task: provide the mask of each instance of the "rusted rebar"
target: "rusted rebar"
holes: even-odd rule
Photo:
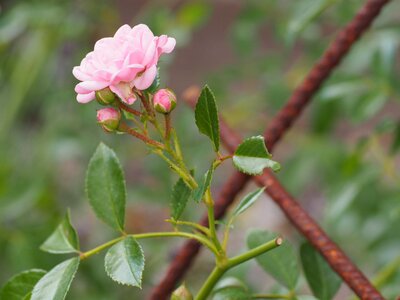
[[[385,4],[391,0],[369,0],[360,10],[349,24],[343,29],[324,53],[320,60],[316,63],[300,85],[294,92],[287,103],[276,116],[272,121],[265,132],[266,141],[268,149],[272,150],[276,143],[278,141],[297,118],[324,81],[327,79],[332,71],[339,63],[354,43],[370,25]],[[167,298],[184,275],[200,248],[199,244],[193,241],[188,241],[180,250],[178,254],[168,269],[166,274],[162,281],[154,289],[150,299],[155,300],[162,300]],[[245,175],[235,172],[224,186],[216,202],[216,218],[221,218],[229,206],[248,181],[249,177]],[[361,298],[370,293],[370,298],[364,299],[383,299],[366,280],[361,280],[363,284],[367,283],[368,288],[360,288],[359,277],[352,277],[348,273],[341,275],[345,282],[355,290]],[[336,270],[339,263],[335,264],[331,263],[332,267]],[[203,217],[201,222],[207,225],[207,219]],[[337,254],[335,248],[330,255],[333,256]],[[316,241],[312,241],[312,244],[317,247]],[[285,201],[281,201],[283,210]],[[342,261],[344,255],[337,261]],[[225,141],[230,144],[235,142]],[[299,205],[293,201],[296,207]],[[294,223],[296,227],[300,224]],[[232,138],[231,133],[228,138]],[[361,278],[366,278],[361,274]],[[224,133],[226,138],[229,136]],[[305,233],[299,228],[301,232]]]
[[[264,135],[266,139],[267,148],[271,151],[277,142],[297,118],[319,88],[335,68],[346,55],[350,49],[371,24],[373,20],[377,17],[384,5],[391,0],[368,0],[365,4],[358,12],[352,20],[337,36],[311,70],[299,86],[295,90],[286,104],[268,125]]]

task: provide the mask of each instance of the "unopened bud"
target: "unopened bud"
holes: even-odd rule
[[[112,132],[118,129],[121,118],[121,112],[113,108],[107,107],[109,108],[104,108],[97,111],[97,120],[98,122],[106,132]]]
[[[160,89],[154,94],[153,101],[154,107],[157,112],[165,114],[169,113],[175,108],[176,104],[176,95],[169,89]]]
[[[95,92],[97,102],[102,105],[107,105],[112,104],[115,100],[115,95],[108,87],[101,90]]]
[[[182,284],[179,288],[174,291],[171,296],[171,300],[193,300],[193,297],[189,290],[187,288],[185,284]]]

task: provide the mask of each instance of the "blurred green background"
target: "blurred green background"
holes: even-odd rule
[[[72,221],[78,229],[83,249],[88,249],[115,235],[91,213],[84,191],[84,176],[89,159],[100,140],[115,149],[123,164],[127,178],[129,206],[127,220],[128,232],[170,229],[163,221],[168,215],[169,192],[175,179],[161,160],[146,153],[144,145],[125,136],[105,134],[95,121],[96,104],[80,105],[75,100],[74,86],[77,82],[70,73],[99,38],[112,35],[121,24],[147,23],[155,34],[167,34],[177,39],[177,49],[160,61],[162,85],[171,87],[179,94],[190,85],[208,83],[216,93],[219,109],[230,124],[245,136],[260,134],[341,27],[346,24],[365,1],[358,0],[174,1],[102,0],[94,1],[2,0],[0,17],[0,285],[15,273],[31,268],[49,269],[63,258],[39,251],[38,247],[52,231],[63,214],[71,207]],[[370,278],[400,255],[400,123],[399,48],[400,38],[399,1],[393,1],[384,10],[372,28],[353,49],[318,94],[304,114],[276,148],[274,158],[283,164],[279,176],[284,184]],[[144,241],[147,266],[142,290],[120,286],[108,279],[103,270],[102,254],[83,263],[67,299],[143,299],[160,278],[181,241]],[[245,247],[243,236],[250,227],[266,228],[280,233],[297,245],[302,239],[270,200],[260,202],[239,220],[233,231],[232,253]],[[196,132],[193,113],[182,103],[173,116],[188,159],[199,175],[206,169],[212,156],[210,143]],[[262,291],[276,284],[250,262],[232,273],[246,280],[250,287]],[[188,277],[188,285],[197,288],[209,271],[213,260],[208,254],[203,254]],[[382,286],[383,294],[390,299],[399,294],[400,272],[395,272]],[[227,165],[218,172],[212,188],[216,194],[233,167]],[[197,220],[202,211],[193,204],[185,213],[187,219]],[[343,285],[336,299],[343,299],[351,293]],[[298,289],[308,291],[302,283]]]

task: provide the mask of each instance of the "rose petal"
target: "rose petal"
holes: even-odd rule
[[[114,85],[110,85],[110,87],[111,91],[115,93],[122,101],[128,104],[132,104],[136,101],[136,97],[134,93],[132,92],[132,88],[129,83],[125,82],[122,82]]]
[[[119,38],[123,37],[130,34],[132,30],[132,28],[127,24],[125,24],[121,26],[116,32],[114,36],[114,37]]]
[[[134,83],[135,87],[140,90],[144,90],[151,86],[156,76],[157,72],[157,67],[154,65],[148,69],[140,76],[135,78]]]
[[[85,93],[85,90],[87,94],[88,92],[100,90],[108,86],[108,84],[107,82],[95,81],[83,81],[76,86],[75,91],[78,93]],[[77,90],[78,89],[80,90]]]
[[[77,94],[77,101],[80,103],[87,103],[95,99],[95,92],[90,92],[92,93],[84,94]]]
[[[82,71],[80,66],[75,66],[72,72],[75,77],[76,78],[81,81],[91,80],[92,79],[90,75]]]

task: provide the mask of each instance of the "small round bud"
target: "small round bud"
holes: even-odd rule
[[[153,102],[155,110],[160,113],[167,114],[171,112],[176,106],[176,95],[169,89],[160,89],[154,94],[153,98]]]
[[[193,296],[192,295],[185,285],[186,284],[182,284],[179,288],[174,291],[171,296],[171,300],[193,300]]]
[[[106,132],[113,132],[118,129],[121,118],[121,112],[113,108],[107,107],[109,108],[104,108],[97,111],[97,120],[98,122]]]
[[[107,105],[112,104],[115,100],[115,95],[108,87],[101,90],[95,92],[97,102],[102,105]]]

